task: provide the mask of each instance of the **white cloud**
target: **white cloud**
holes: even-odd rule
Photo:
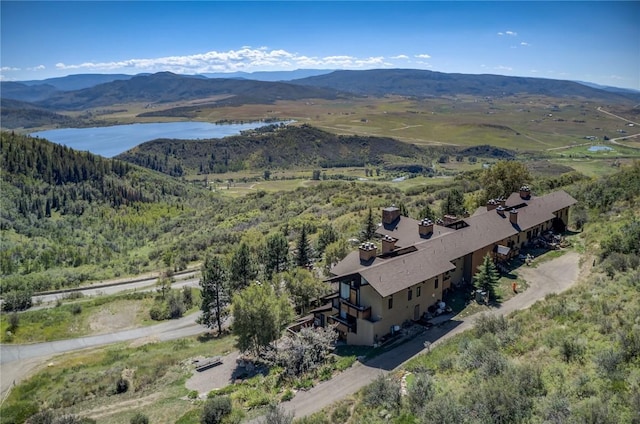
[[[45,65],[38,65],[38,66],[27,68],[28,71],[38,71],[46,69]]]
[[[500,65],[493,68],[494,70],[507,71],[511,71],[514,69],[511,67]]]
[[[6,72],[19,71],[22,69],[14,67],[10,67],[4,66],[5,67],[1,67],[0,70],[2,72]]]
[[[505,36],[503,35],[512,36],[517,36],[517,32],[512,31],[508,30],[509,31],[499,32],[496,34],[499,36]]]
[[[239,49],[220,52],[214,51],[184,56],[171,56],[156,58],[137,58],[119,61],[103,62],[88,62],[76,64],[57,63],[55,67],[60,70],[111,71],[119,70],[123,71],[148,72],[169,71],[179,73],[195,73],[243,71],[247,72],[263,70],[290,69],[309,67],[346,68],[362,68],[374,66],[391,66],[384,57],[358,57],[346,55],[318,57],[299,54],[280,49],[270,49],[266,47],[254,48],[245,46]]]
[[[422,59],[427,59],[431,58],[431,56],[427,54],[419,54],[414,56],[417,58]]]
[[[520,45],[523,46],[527,47],[531,45],[530,44],[526,42],[521,42]]]
[[[401,59],[405,60],[409,59],[409,56],[402,54],[399,55],[390,57],[390,59],[398,60]]]

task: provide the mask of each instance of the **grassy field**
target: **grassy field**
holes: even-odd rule
[[[417,100],[400,97],[331,100],[283,101],[268,105],[245,105],[238,107],[201,107],[195,120],[214,122],[222,120],[245,121],[273,118],[292,119],[340,134],[351,134],[385,136],[421,145],[444,145],[467,146],[486,144],[522,151],[540,151],[580,143],[585,136],[616,137],[624,122],[596,110],[599,105],[589,101],[570,100],[530,95],[517,95],[503,98],[477,98],[464,96],[448,99],[435,99]],[[100,118],[112,123],[157,122],[183,120],[187,118],[138,118],[138,114],[148,111],[143,104],[118,105],[119,112],[102,114]],[[165,109],[191,105],[192,101],[162,105]]]
[[[19,323],[16,329],[10,331],[10,314],[0,314],[1,343],[32,343],[45,342],[113,332],[127,329],[151,325],[159,323],[150,318],[150,311],[156,301],[158,294],[154,292],[137,292],[77,300],[61,303],[55,307],[23,312],[18,314]],[[199,290],[192,290],[194,302],[194,306],[185,311],[185,315],[193,313],[199,310],[200,297]]]
[[[91,417],[102,423],[125,423],[137,410],[150,417],[150,422],[163,423],[176,422],[180,417],[201,406],[187,398],[188,390],[183,386],[186,379],[193,371],[191,359],[225,354],[232,351],[234,340],[231,336],[218,339],[204,337],[191,337],[174,341],[145,343],[135,342],[68,354],[52,359],[46,368],[15,388],[3,406],[2,411],[3,422],[11,419],[18,409],[25,409],[35,404],[36,410],[45,407],[65,408],[69,412]],[[116,382],[122,378],[128,381],[127,392],[117,393]],[[186,422],[198,423],[197,419]]]

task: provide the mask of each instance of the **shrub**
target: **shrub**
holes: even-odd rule
[[[76,303],[76,304],[71,305],[71,310],[72,314],[77,315],[81,313],[82,311],[82,307],[81,305]]]
[[[136,413],[130,420],[130,424],[149,424],[149,420],[147,416],[140,412],[136,412]]]
[[[190,391],[189,391],[187,396],[189,400],[190,399],[197,399],[199,395],[198,391],[196,390],[192,390]]]
[[[182,290],[182,298],[186,309],[190,309],[193,305],[193,295],[191,287],[187,286],[184,286]]]
[[[566,362],[577,361],[581,361],[584,354],[585,349],[583,345],[577,341],[572,339],[567,338],[562,341],[560,346],[560,350],[562,355],[562,359]]]
[[[290,401],[295,395],[293,391],[289,389],[287,389],[283,394],[281,397],[281,402],[283,402]]]
[[[395,409],[399,407],[401,400],[400,387],[400,383],[395,379],[388,378],[383,375],[379,375],[370,385],[365,388],[364,395],[364,403],[372,407],[383,407],[387,409]]]
[[[170,319],[176,319],[182,317],[185,311],[185,306],[180,292],[170,291],[167,300],[167,311],[165,316]]]
[[[25,422],[28,424],[53,424],[55,419],[55,413],[50,409],[44,409],[31,417]]]
[[[19,401],[2,408],[2,414],[1,418],[3,423],[8,422],[6,423],[14,422],[19,423],[24,422],[27,418],[32,416],[38,412],[38,405],[36,402],[28,401]]]
[[[164,312],[161,304],[155,303],[151,308],[149,312],[151,320],[159,321],[164,319]]]
[[[578,407],[572,410],[573,414],[574,422],[579,422],[585,424],[613,424],[618,422],[614,415],[614,411],[608,407],[607,403],[596,397],[591,397],[582,402]]]
[[[32,305],[32,292],[27,290],[13,290],[3,294],[4,300],[2,305],[2,309],[8,312],[24,310],[30,308]]]
[[[622,354],[618,350],[610,348],[597,353],[594,359],[594,361],[598,367],[598,371],[602,376],[612,378],[616,378],[618,372],[619,366],[622,362],[623,358]]]
[[[205,402],[203,411],[200,420],[201,424],[217,424],[222,422],[223,418],[230,414],[232,410],[232,406],[231,399],[226,396],[221,396],[217,397],[211,398]]]
[[[8,316],[8,330],[12,332],[16,331],[19,325],[20,319],[20,317],[16,311],[15,311]]]
[[[267,413],[264,418],[261,422],[263,424],[291,424],[293,421],[293,414],[287,412],[280,406],[275,405],[271,404],[269,408]]]
[[[480,337],[485,334],[488,333],[496,335],[500,332],[508,330],[508,324],[506,318],[502,315],[498,316],[494,316],[489,314],[481,314],[476,321],[474,329],[477,337]]]
[[[416,374],[412,384],[409,384],[407,388],[407,402],[412,413],[418,415],[423,410],[425,405],[432,400],[435,394],[435,390],[432,377],[425,373]]]
[[[129,382],[125,379],[123,378],[119,378],[116,383],[115,393],[118,394],[124,393],[128,391],[129,387]]]
[[[423,413],[418,422],[422,424],[464,423],[465,422],[464,418],[466,414],[462,406],[452,395],[440,395],[424,405]]]
[[[567,422],[571,414],[570,404],[567,398],[556,393],[555,395],[546,397],[545,402],[542,408],[542,412],[541,416],[544,420],[545,423],[554,424],[563,424]]]
[[[350,409],[350,405],[346,403],[342,403],[337,406],[335,410],[331,414],[331,423],[346,423],[351,416]]]

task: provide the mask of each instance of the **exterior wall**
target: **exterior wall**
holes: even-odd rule
[[[478,270],[478,268],[482,263],[486,254],[492,254],[493,244],[485,247],[473,252],[471,260],[471,272],[472,276],[476,274]]]
[[[464,257],[462,257],[452,261],[453,265],[456,267],[455,270],[451,271],[451,281],[454,285],[459,283],[463,280],[464,276]]]
[[[555,215],[557,218],[562,220],[565,225],[568,225],[569,219],[568,221],[569,209],[568,207],[566,208],[564,208],[556,212]]]
[[[410,287],[412,296],[410,301],[408,297],[409,289],[405,289],[390,296],[383,298],[369,285],[360,286],[360,301],[362,306],[371,306],[371,320],[357,319],[357,333],[347,333],[347,343],[357,345],[372,345],[383,336],[391,332],[391,327],[395,325],[399,326],[405,321],[414,319],[417,305],[418,319],[432,305],[442,298],[444,285],[443,281],[444,274]],[[391,309],[388,308],[389,298],[393,298],[393,304]],[[438,282],[438,289],[434,288],[436,278]],[[418,287],[420,292],[418,297]]]

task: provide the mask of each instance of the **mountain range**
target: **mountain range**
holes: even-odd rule
[[[425,98],[465,95],[499,97],[521,94],[544,95],[556,97],[576,97],[614,103],[627,102],[640,103],[640,92],[607,88],[598,88],[571,81],[491,75],[454,74],[412,69],[376,69],[360,71],[335,71],[307,70],[311,76],[283,81],[266,80],[269,73],[251,74],[235,74],[229,78],[211,78],[201,75],[179,75],[167,72],[132,76],[122,75],[81,75],[45,80],[41,85],[34,82],[1,82],[1,98],[33,103],[37,107],[54,111],[69,110],[80,110],[122,103],[137,102],[158,103],[202,99],[212,99],[216,104],[237,105],[249,103],[272,103],[279,100],[322,99],[333,99],[346,96],[382,96],[395,95]],[[270,79],[284,79],[304,75],[302,71],[286,73],[273,73]],[[67,90],[74,87],[85,87],[79,89]]]

